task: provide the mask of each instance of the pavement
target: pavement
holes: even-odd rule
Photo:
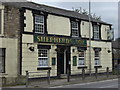
[[[117,88],[118,86],[118,79],[116,75],[110,75],[107,79],[106,75],[99,75],[97,79],[96,80],[95,76],[86,76],[84,80],[82,80],[82,78],[80,76],[76,77],[71,77],[70,82],[67,82],[67,79],[51,79],[50,84],[50,85],[46,82],[48,81],[39,81],[41,80],[35,81],[37,80],[29,82],[29,84],[28,88],[82,88],[80,87],[85,88]],[[26,86],[24,85],[20,85],[18,86],[12,86],[2,87],[5,88],[26,88]]]
[[[53,87],[49,87],[52,88],[118,88],[118,79],[114,79],[110,80],[107,80],[94,82],[84,83],[80,84],[78,83],[79,84],[65,85]]]

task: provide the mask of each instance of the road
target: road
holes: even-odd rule
[[[52,88],[118,88],[118,79],[114,79],[112,80],[99,81],[95,82],[85,83],[79,84],[65,85],[61,86],[51,87]]]

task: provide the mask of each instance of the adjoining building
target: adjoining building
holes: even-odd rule
[[[113,69],[116,74],[117,69],[119,69],[120,68],[119,64],[120,66],[120,38],[119,38],[117,39],[116,40],[112,42],[112,49],[113,55],[112,53],[113,57]]]
[[[46,70],[51,69],[51,75],[52,77],[61,76],[62,74],[66,74],[68,69],[71,73],[71,75],[81,74],[81,72],[80,68],[86,68],[86,73],[89,73],[89,64],[91,64],[91,72],[94,73],[95,71],[94,67],[100,67],[98,72],[105,72],[107,67],[109,67],[112,72],[112,53],[111,40],[108,33],[109,32],[111,31],[111,27],[112,25],[102,21],[91,18],[91,48],[92,46],[91,53],[91,61],[90,63],[89,56],[89,20],[88,15],[82,14],[72,11],[62,9],[35,3],[31,2],[22,2],[18,3],[12,2],[8,2],[10,3],[4,3],[0,6],[1,28],[2,33],[1,34],[0,38],[2,42],[3,45],[0,46],[0,50],[4,51],[0,52],[2,59],[1,63],[2,61],[1,72],[3,77],[10,82],[9,78],[13,79],[21,77],[26,75],[26,71],[31,71],[38,72],[42,70]]]

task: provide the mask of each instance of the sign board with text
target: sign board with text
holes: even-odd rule
[[[37,43],[48,43],[61,44],[75,45],[83,46],[81,47],[86,47],[87,46],[87,42],[88,41],[79,39],[71,38],[64,37],[52,36],[43,36],[35,35],[34,38],[34,42]]]

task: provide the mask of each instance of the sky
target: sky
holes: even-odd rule
[[[107,2],[109,1],[103,2],[98,1],[100,2],[91,2],[91,13],[95,13],[97,16],[101,16],[102,20],[103,21],[104,21],[113,25],[114,31],[114,37],[117,38],[118,36],[118,2],[114,0],[111,2]],[[75,7],[73,8],[79,8],[81,7],[82,9],[86,9],[88,12],[89,8],[89,3],[87,2],[79,2],[81,1],[73,2],[77,0],[72,0],[72,2],[67,2],[61,1],[63,2],[58,1],[54,2],[53,1],[49,2],[47,0],[47,2],[44,0],[45,1],[39,0],[31,0],[38,3],[47,5],[56,7],[70,10],[74,10],[71,8]]]

